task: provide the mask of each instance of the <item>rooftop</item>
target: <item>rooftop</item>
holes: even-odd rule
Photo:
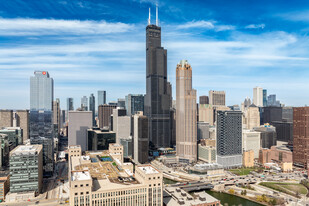
[[[138,168],[139,168],[146,174],[154,174],[159,173],[158,170],[157,170],[153,167],[149,165],[147,166],[138,166]]]
[[[91,178],[90,173],[87,171],[82,171],[78,172],[73,172],[72,175],[72,179],[73,181],[78,180],[90,180]]]
[[[11,151],[11,155],[22,155],[27,154],[31,153],[29,154],[34,154],[36,152],[40,152],[38,151],[42,150],[42,145],[20,145],[18,146],[14,149]]]

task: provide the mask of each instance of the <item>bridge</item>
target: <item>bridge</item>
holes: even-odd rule
[[[169,186],[173,187],[177,187],[186,191],[186,192],[190,192],[204,190],[209,190],[214,188],[214,186],[213,185],[209,183],[203,182],[197,181],[199,182],[193,182],[179,183],[171,185]]]

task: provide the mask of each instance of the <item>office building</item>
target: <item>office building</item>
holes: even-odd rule
[[[22,134],[22,130],[18,127],[5,127],[2,129],[0,129],[0,134],[4,134],[7,135],[8,143],[9,147],[9,151],[13,150],[15,147],[21,144],[23,144]]]
[[[254,158],[258,158],[259,156],[259,151],[261,147],[261,133],[256,131],[250,130],[243,130],[243,151],[247,151],[252,150],[254,153]]]
[[[210,138],[209,137],[209,123],[205,122],[197,122],[197,140],[206,139]]]
[[[214,124],[214,109],[212,105],[206,104],[200,104],[199,107],[199,121],[201,122],[205,122],[209,123],[210,126],[213,126]]]
[[[161,42],[161,27],[149,23],[146,29],[146,90],[144,110],[145,114],[148,118],[149,124],[149,139],[156,148],[165,147],[170,147],[171,140],[170,123],[170,111],[172,99],[171,96],[172,88],[171,90],[171,85],[167,80],[167,50],[162,47]]]
[[[269,107],[265,107],[262,109],[263,115],[262,114],[263,119],[262,124],[266,124],[267,123],[272,124],[272,122],[277,121],[282,121],[282,107],[267,106]]]
[[[106,91],[102,90],[99,90],[98,93],[98,106],[101,105],[107,104],[106,103]]]
[[[309,158],[309,134],[308,130],[309,126],[309,107],[294,107],[293,110],[293,163],[296,165],[301,166],[305,168],[308,168],[307,161]]]
[[[176,145],[176,108],[171,108],[170,113],[170,119],[171,123],[170,124],[171,140],[171,147],[177,146]]]
[[[124,108],[125,110],[126,106],[126,102],[125,98],[118,98],[117,103],[117,107]]]
[[[87,148],[88,146],[87,150],[94,151],[108,150],[109,146],[109,144],[116,143],[116,133],[108,130],[96,128],[92,128],[87,130],[87,142],[88,140]]]
[[[282,121],[289,122],[293,122],[293,107],[282,107]]]
[[[15,123],[15,127],[20,127],[22,129],[22,133],[23,141],[24,142],[30,138],[29,136],[30,134],[30,123],[29,110],[17,110],[15,113],[15,118],[16,122]]]
[[[196,91],[192,87],[192,69],[189,63],[185,60],[181,60],[176,69],[176,112],[176,155],[179,157],[180,161],[184,161],[195,162],[197,159],[197,126],[196,95]]]
[[[266,107],[268,105],[267,98],[267,90],[265,89],[263,89],[263,107]]]
[[[242,105],[243,105],[242,110],[243,111],[251,105],[252,105],[251,100],[249,97],[246,97]]]
[[[277,101],[276,96],[275,94],[271,94],[273,95],[269,95],[268,98],[267,102],[267,106],[280,107],[280,101]]]
[[[10,152],[8,136],[7,134],[2,134],[0,131],[0,144],[1,142],[0,148],[1,152],[0,150],[0,166],[2,169],[8,166],[9,160],[9,152]]]
[[[136,114],[136,113],[141,111],[142,113],[144,110],[144,95],[140,94],[130,94],[125,97],[126,105],[127,115],[132,115]]]
[[[209,104],[209,97],[207,96],[200,96],[199,99],[199,104]]]
[[[104,105],[99,105],[98,113],[99,121],[99,126],[100,128],[109,127],[110,125],[110,119],[111,121],[110,117],[113,113],[113,109],[117,108],[115,107],[117,106],[106,105],[106,104]]]
[[[263,89],[260,87],[257,87],[253,88],[253,104],[257,106],[258,107],[263,107]]]
[[[252,104],[244,110],[244,118],[243,118],[245,126],[248,129],[252,129],[260,126],[260,115],[259,108],[253,104]]]
[[[225,91],[218,91],[210,90],[209,93],[209,104],[213,105],[214,106],[225,106],[226,104],[226,100],[225,102],[226,95]]]
[[[272,124],[276,129],[277,137],[277,141],[281,141],[288,142],[292,144],[293,142],[293,122],[277,121],[273,121]]]
[[[57,97],[56,101],[53,101],[53,119],[54,129],[54,133],[55,137],[58,137],[59,133],[60,135],[61,123],[61,112],[60,105],[60,101]]]
[[[53,138],[39,137],[35,137],[37,138],[31,138],[30,141],[31,145],[42,145],[43,147],[42,151],[43,157],[43,176],[46,177],[50,177],[53,175],[54,165],[54,143]]]
[[[116,134],[116,143],[120,143],[120,138],[127,138],[132,135],[132,117],[130,116],[126,116],[126,110],[124,109],[118,108],[113,110],[113,130]]]
[[[10,193],[20,193],[33,192],[37,195],[41,193],[42,188],[42,184],[43,170],[42,172],[43,164],[42,145],[20,145],[10,152]]]
[[[35,71],[33,76],[30,77],[30,110],[43,110],[52,111],[52,106],[54,94],[53,87],[53,80],[54,79],[50,78],[48,71]]]
[[[95,116],[95,109],[96,111],[95,106],[95,97],[92,93],[89,98],[89,111],[93,112],[92,113],[92,124],[95,128],[96,125]]]
[[[263,165],[266,163],[270,163],[273,162],[281,164],[284,163],[292,163],[293,161],[293,153],[290,149],[285,146],[273,146],[269,149],[261,149],[259,152],[259,163]]]
[[[121,146],[117,144],[110,145],[110,146],[108,151],[104,151],[100,154],[96,153],[95,154],[87,153],[87,156],[75,157],[71,157],[69,162],[69,166],[70,203],[71,206],[80,206],[87,205],[91,206],[117,204],[127,206],[132,205],[137,206],[152,205],[150,206],[163,205],[163,174],[153,166],[149,165],[136,165],[134,172],[132,163],[123,163],[123,150]],[[99,167],[97,163],[92,163],[91,158],[96,158],[96,154],[103,157]],[[120,167],[124,172],[120,173],[116,172]],[[87,163],[87,168],[82,166]],[[115,163],[111,164],[113,159]],[[83,167],[83,171],[79,169]]]
[[[198,144],[198,159],[208,163],[216,163],[216,147],[214,146],[208,146],[200,144]]]
[[[0,110],[0,130],[3,127],[12,127],[13,125],[13,110]]]
[[[254,151],[252,150],[247,150],[249,151],[244,151],[243,154],[243,167],[254,167],[254,160],[255,156],[254,155]]]
[[[123,153],[124,157],[127,157],[132,158],[133,156],[133,143],[132,136],[128,136],[130,137],[123,137],[119,139],[120,143],[123,147]]]
[[[217,150],[217,163],[221,165],[226,168],[231,167],[237,167],[242,166],[242,112],[238,111],[218,111],[217,114],[217,124],[216,122],[217,132],[216,144]]]
[[[67,111],[73,111],[74,109],[74,102],[73,98],[69,97],[71,98],[67,98]]]
[[[261,136],[261,148],[269,148],[270,150],[271,146],[272,146],[276,145],[277,141],[277,139],[276,128],[270,125],[266,124],[256,128],[254,128],[254,131],[260,132]]]
[[[81,99],[81,110],[84,111],[88,111],[88,107],[89,109],[88,104],[88,98],[85,96],[84,95]]]
[[[68,146],[75,145],[80,145],[83,151],[87,150],[87,130],[91,128],[92,128],[92,112],[90,111],[69,111],[68,124]]]
[[[81,157],[82,155],[82,150],[80,146],[81,145],[72,145],[68,147],[68,159],[70,162],[71,158],[72,157]]]
[[[133,137],[134,144],[133,148],[134,148],[133,156],[136,163],[144,164],[144,163],[148,162],[148,155],[149,141],[148,136],[149,138],[148,125],[148,117],[144,116],[142,112],[141,112],[134,115],[134,139]]]

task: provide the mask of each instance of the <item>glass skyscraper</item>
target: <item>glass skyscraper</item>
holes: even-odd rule
[[[144,95],[140,94],[128,94],[125,98],[125,104],[127,112],[127,115],[133,115],[137,113],[139,111],[144,111]]]
[[[53,173],[54,163],[53,154],[54,156],[53,135],[53,113],[52,108],[53,104],[53,79],[49,75],[48,71],[35,71],[34,76],[30,77],[30,112],[29,116],[30,128],[30,140],[31,144],[43,144],[43,164],[44,176],[51,176]]]
[[[95,126],[96,126],[95,117],[95,97],[92,93],[89,98],[89,110],[92,111],[92,125]]]
[[[98,106],[101,105],[107,104],[106,103],[106,91],[102,90],[99,90],[98,93]]]
[[[75,110],[74,109],[74,105],[73,98],[67,98],[67,111]]]

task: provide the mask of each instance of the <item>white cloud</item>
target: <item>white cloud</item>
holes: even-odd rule
[[[244,28],[251,29],[264,29],[265,28],[265,24],[251,24],[249,25],[248,25]]]
[[[209,21],[206,21],[202,20],[200,21],[196,21],[188,22],[182,25],[179,25],[178,28],[181,29],[197,28],[203,28],[210,29],[214,29],[215,26],[214,26],[213,22]]]
[[[15,19],[0,19],[0,35],[5,36],[22,36],[35,35],[39,36],[44,35],[63,35],[67,34],[74,35],[98,35],[112,33],[117,33],[126,32],[132,29],[134,25],[122,23],[121,22],[113,23],[108,22],[104,21],[92,21],[88,20],[84,21],[76,20],[66,20],[44,19],[33,19],[17,18]]]

